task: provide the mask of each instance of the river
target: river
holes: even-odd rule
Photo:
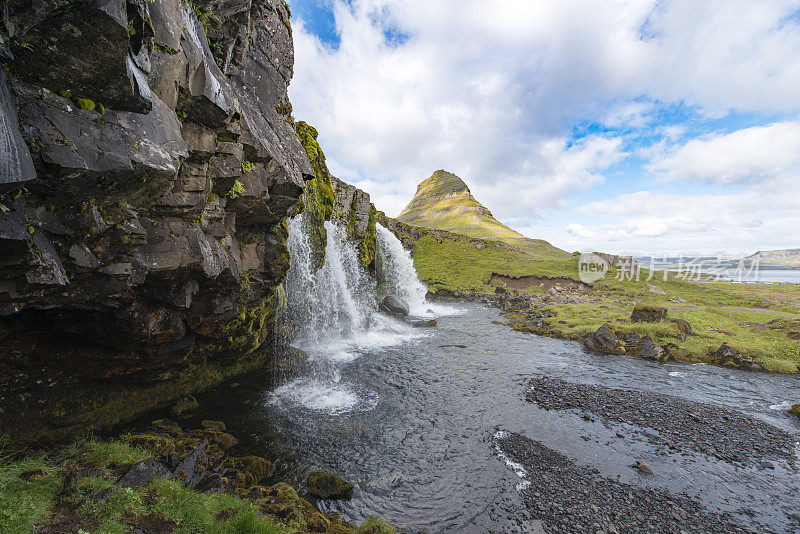
[[[364,282],[356,270],[346,273],[352,251],[330,249],[342,246],[330,228],[328,256],[341,264],[320,272],[327,282],[309,276],[287,294],[295,293],[296,308],[314,316],[309,329],[295,328],[294,343],[310,355],[307,363],[277,380],[259,372],[198,396],[201,406],[192,419],[223,419],[248,453],[262,455],[278,464],[273,481],[287,481],[302,489],[308,471],[326,469],[357,484],[352,501],[318,503],[324,511],[340,511],[344,518],[358,523],[375,514],[409,531],[448,532],[540,532],[542,524],[526,508],[524,499],[530,485],[524,469],[501,452],[496,437],[509,433],[522,435],[564,455],[577,465],[594,468],[598,476],[640,488],[659,489],[674,495],[686,495],[711,512],[729,512],[737,523],[755,531],[789,532],[800,524],[788,514],[800,512],[796,449],[791,460],[759,461],[746,465],[717,460],[689,447],[674,450],[657,443],[649,426],[607,421],[571,410],[546,410],[526,399],[531,377],[539,376],[616,389],[628,388],[700,402],[705,405],[724,407],[790,432],[795,449],[800,426],[785,410],[800,399],[800,383],[796,377],[737,371],[713,366],[672,363],[658,364],[636,358],[589,353],[578,343],[519,333],[501,324],[500,311],[475,304],[415,304],[420,314],[438,314],[438,327],[416,329],[375,311],[359,285]],[[325,304],[329,316],[322,318],[308,283],[338,286],[340,305]],[[630,466],[636,461],[646,462],[654,474],[645,476]]]

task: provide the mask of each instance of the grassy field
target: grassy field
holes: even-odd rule
[[[519,252],[495,242],[466,237],[451,239],[444,239],[441,244],[432,236],[426,235],[414,243],[414,263],[420,277],[428,283],[430,291],[435,292],[441,289],[460,292],[474,292],[493,293],[495,288],[491,283],[492,273],[515,277],[521,276],[578,277],[577,263],[571,259],[565,261],[563,251],[542,246],[537,255]]]
[[[0,531],[4,534],[30,534],[39,525],[49,525],[53,527],[50,531],[105,534],[135,532],[137,528],[147,532],[242,534],[286,534],[308,531],[304,526],[265,515],[255,503],[229,494],[203,493],[186,487],[176,480],[157,478],[143,485],[111,491],[106,498],[95,497],[96,492],[113,488],[119,476],[135,463],[151,457],[152,453],[119,441],[100,441],[91,439],[79,442],[55,452],[24,456],[12,454],[0,447]],[[363,534],[392,534],[394,530],[379,519],[372,519],[357,529],[343,528],[335,532]]]
[[[636,332],[649,336],[656,344],[678,344],[680,357],[707,362],[710,354],[724,343],[753,358],[767,370],[788,373],[797,372],[800,361],[800,340],[790,337],[800,326],[800,286],[748,285],[683,280],[672,274],[641,272],[639,280],[623,278],[615,267],[604,278],[581,292],[581,303],[548,305],[545,309],[557,315],[545,320],[562,338],[579,339],[608,322],[618,332]],[[432,235],[423,235],[414,244],[414,262],[421,279],[427,283],[430,292],[493,294],[498,284],[492,274],[514,278],[529,277],[578,279],[577,261],[571,257],[565,261],[562,254],[544,249],[537,256],[490,241],[482,241],[467,237],[444,239],[439,243]],[[668,307],[668,318],[686,319],[697,334],[683,340],[672,322],[651,324],[630,322],[631,311],[637,302]],[[538,295],[546,291],[536,283],[517,292]],[[687,302],[679,304],[670,300],[677,297]],[[665,293],[651,292],[648,284]]]

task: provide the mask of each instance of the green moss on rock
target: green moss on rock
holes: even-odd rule
[[[364,266],[370,269],[374,266],[377,246],[376,217],[377,210],[372,205],[369,214],[368,224],[365,236],[358,245],[359,259]]]
[[[327,241],[327,235],[323,222],[330,220],[333,215],[335,200],[335,194],[331,182],[331,176],[325,161],[325,156],[317,141],[318,132],[315,128],[300,120],[294,125],[297,135],[306,153],[315,174],[315,178],[306,182],[303,198],[306,220],[309,225],[311,244],[314,251],[316,268],[320,267],[324,261],[324,252]]]

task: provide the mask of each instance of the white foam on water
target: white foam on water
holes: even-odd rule
[[[685,372],[673,371],[668,373],[668,376],[678,378],[683,378],[687,376]]]
[[[293,407],[299,406],[311,410],[324,412],[331,415],[339,415],[354,411],[366,411],[375,407],[374,399],[362,398],[357,394],[344,385],[323,382],[313,379],[304,378],[288,383],[277,388],[273,393],[269,402],[273,404],[285,403]]]
[[[522,480],[516,484],[515,487],[520,492],[530,487],[531,483],[527,478],[528,474],[523,465],[510,459],[502,450],[496,442],[495,445],[495,449],[498,456],[508,467],[512,469],[517,476]],[[495,440],[501,439],[508,435],[506,431],[498,431],[493,436]]]
[[[377,311],[377,282],[364,269],[359,260],[356,247],[342,227],[330,222],[325,223],[327,238],[323,264],[319,266],[320,251],[315,250],[312,239],[314,228],[303,214],[289,221],[288,245],[291,262],[285,285],[287,300],[285,320],[291,327],[291,343],[308,354],[310,366],[308,376],[281,386],[272,393],[271,402],[284,403],[333,414],[372,409],[377,404],[377,396],[370,393],[356,393],[342,377],[342,368],[366,354],[424,338],[429,334]],[[398,241],[388,230],[382,229],[379,234],[379,248],[384,251],[382,264],[387,267],[382,276],[395,294],[411,305],[414,314],[432,316],[438,306],[425,303],[426,288],[418,279],[411,260]],[[386,245],[391,239],[391,245],[388,253]]]
[[[794,403],[791,401],[785,401],[771,405],[768,407],[772,410],[783,411],[787,411],[792,407]]]

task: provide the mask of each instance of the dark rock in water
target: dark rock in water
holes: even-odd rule
[[[651,474],[653,473],[651,469],[645,462],[641,461],[636,461],[636,463],[632,466],[637,469],[641,472],[647,474]]]
[[[116,486],[120,488],[133,487],[147,484],[157,477],[165,477],[172,478],[172,474],[163,464],[152,458],[150,458],[136,464],[124,475],[117,481]]]
[[[631,317],[631,322],[638,322],[655,323],[659,322],[667,316],[667,308],[659,306],[654,306],[642,304],[637,304],[634,308]]]
[[[189,395],[181,399],[174,405],[172,409],[172,413],[179,416],[194,410],[199,407],[199,403],[193,396]]]
[[[750,370],[751,366],[755,364],[753,358],[743,354],[726,343],[724,343],[713,353],[714,362],[719,364],[746,370]]]
[[[624,338],[626,352],[632,355],[659,362],[664,361],[668,358],[668,354],[663,347],[654,343],[649,336],[643,336],[637,333],[625,333]]]
[[[384,312],[395,317],[404,318],[409,315],[409,308],[407,304],[399,298],[393,295],[386,295],[381,301],[379,305],[379,309]]]
[[[606,353],[621,354],[626,351],[616,334],[607,323],[601,326],[597,331],[586,336],[584,340],[584,344],[588,349]]]
[[[415,328],[424,327],[437,327],[438,323],[437,319],[433,319],[412,319],[407,322],[412,325],[411,326]]]
[[[316,471],[309,474],[307,481],[308,491],[310,494],[320,499],[343,500],[351,500],[354,487],[353,484],[347,482],[340,477],[324,471]]]
[[[800,403],[793,405],[788,412],[789,413],[797,416],[800,417]]]

